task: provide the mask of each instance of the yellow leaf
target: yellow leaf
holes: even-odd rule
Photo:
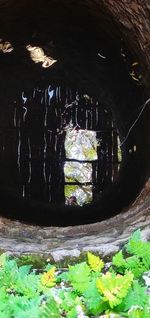
[[[5,253],[3,253],[2,255],[1,253],[0,260],[0,267],[3,267],[5,265],[6,261],[7,258]]]
[[[55,278],[55,272],[56,268],[54,267],[53,266],[50,270],[42,275],[41,280],[42,285],[46,286],[47,287],[53,287],[55,284],[56,279]]]
[[[89,251],[87,255],[88,257],[88,262],[91,269],[96,272],[99,271],[101,271],[104,266],[104,262],[100,259],[100,257],[94,255],[90,252]]]
[[[130,288],[133,281],[134,276],[133,275],[131,272],[127,272],[124,276],[120,275],[117,275],[113,273],[107,272],[108,273],[102,275],[101,277],[97,279],[96,285],[98,290],[103,296],[103,301],[109,302],[110,307],[112,308],[115,306],[119,305],[126,296]]]

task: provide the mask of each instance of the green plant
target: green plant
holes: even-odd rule
[[[126,245],[125,246],[124,251],[120,251],[113,257],[112,262],[115,267],[115,269],[118,273],[122,273],[122,274],[127,270],[131,270],[134,275],[136,278],[141,277],[142,274],[150,269],[150,244],[149,242],[145,242],[141,240],[141,235],[139,230],[138,230],[133,233],[133,234]]]
[[[150,269],[150,243],[142,241],[139,229],[131,237],[125,247],[112,258],[112,265],[107,271],[103,260],[98,256],[94,255],[90,252],[87,253],[87,260],[73,265],[68,265],[68,269],[60,272],[56,263],[55,265],[48,264],[42,272],[33,269],[31,265],[18,266],[18,260],[11,259],[5,254],[0,255],[0,318],[59,318],[64,317],[68,318],[91,317],[113,317],[146,318],[150,317],[150,296],[148,292],[149,282],[147,286],[143,278]]]

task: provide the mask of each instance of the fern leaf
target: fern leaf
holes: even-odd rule
[[[138,241],[138,244],[136,241],[132,240],[131,239],[127,246],[127,252],[131,254],[135,255],[142,259],[144,261],[145,265],[147,267],[147,271],[150,267],[150,242],[146,242]]]
[[[116,266],[116,267],[120,267],[124,266],[122,267],[126,266],[126,262],[123,256],[122,250],[120,251],[113,256],[112,260],[112,264]]]
[[[95,279],[91,282],[90,283],[88,288],[84,293],[84,297],[87,310],[87,313],[91,315],[91,314],[96,316],[101,313],[104,312],[107,307],[106,303],[102,300],[102,297],[99,292],[96,286],[96,279]]]
[[[138,306],[144,308],[148,303],[148,296],[146,292],[146,287],[141,286],[136,279],[133,283],[133,285],[126,297],[123,301],[122,305],[123,307],[123,311],[127,311],[133,306]]]
[[[72,308],[68,313],[66,317],[67,318],[77,318],[77,312],[76,308]]]
[[[90,252],[89,251],[87,255],[88,257],[88,262],[91,269],[96,272],[99,271],[101,271],[104,266],[104,262],[99,258],[101,257],[96,256]]]
[[[147,272],[147,267],[142,261],[142,260],[135,255],[134,256],[128,257],[126,260],[126,268],[127,270],[131,270],[134,275],[135,278],[137,278],[141,276],[146,270]]]
[[[124,276],[120,275],[117,275],[113,273],[108,272],[100,278],[97,279],[97,287],[99,291],[103,296],[103,300],[109,303],[110,307],[112,308],[120,304],[127,294],[130,288],[133,281],[133,275],[131,272],[127,272]]]
[[[61,316],[56,302],[52,296],[47,303],[43,305],[42,309],[41,307],[41,312],[39,318],[61,318]]]
[[[5,253],[4,253],[0,255],[0,267],[3,267],[5,264],[7,260],[7,257]]]
[[[42,275],[41,280],[42,285],[48,287],[52,287],[54,286],[56,282],[55,273],[56,268],[54,267],[53,266],[50,270]]]
[[[144,271],[148,271],[150,268],[150,242],[146,242],[141,240],[140,230],[136,231],[135,231],[129,240],[129,242],[125,245],[127,252],[135,256],[139,259],[140,263],[140,268],[142,274]],[[143,265],[143,270],[142,268]],[[136,267],[137,269],[137,266]]]
[[[133,240],[137,242],[141,241],[141,232],[139,228],[138,230],[134,231],[129,240],[130,243],[130,240]]]
[[[69,290],[61,290],[58,295],[58,297],[59,297],[61,301],[60,305],[63,311],[67,312],[71,310],[74,306],[74,305],[79,298],[78,297],[75,293]]]
[[[144,318],[144,317],[143,313],[144,315],[143,308],[136,305],[137,306],[133,306],[128,312],[128,317],[131,318]]]
[[[87,262],[83,262],[78,264],[77,264],[73,266],[69,266],[68,277],[68,279],[73,287],[77,292],[82,293],[88,288],[88,285],[90,281],[90,272],[91,274],[90,267],[85,263]]]

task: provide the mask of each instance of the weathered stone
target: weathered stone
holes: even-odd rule
[[[117,252],[122,245],[127,241],[129,237],[136,229],[140,228],[143,240],[150,240],[150,205],[149,188],[147,183],[146,188],[141,194],[138,199],[129,209],[114,217],[104,221],[86,225],[63,227],[44,227],[29,225],[3,218],[0,219],[0,248],[2,252],[6,251],[8,253],[13,255],[32,254],[38,254],[45,257],[50,257],[55,261],[61,261],[67,258],[78,258],[83,255],[88,251],[92,251],[95,252],[103,257],[109,256]]]

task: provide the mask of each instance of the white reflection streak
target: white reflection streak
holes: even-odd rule
[[[29,155],[29,159],[31,159],[31,150],[30,139],[28,137],[28,143]]]
[[[44,160],[43,169],[43,173],[45,184],[46,182],[46,171],[45,162]]]
[[[86,129],[88,129],[88,110],[86,110]]]
[[[107,58],[103,55],[99,53],[98,52],[98,56],[103,59],[105,59]]]
[[[25,196],[25,185],[23,185],[22,197],[24,198]]]
[[[44,158],[43,171],[44,179],[46,183],[46,175],[45,164],[46,152],[47,146],[46,137],[44,133]]]
[[[27,100],[27,97],[24,96],[24,92],[22,92],[22,96],[23,104],[25,104]]]
[[[23,108],[24,110],[25,108],[25,111],[23,115],[23,120],[25,123],[25,118],[27,113],[27,109],[24,105]]]
[[[56,97],[57,103],[59,100],[59,98],[58,87],[56,87]]]
[[[54,147],[56,153],[57,147],[57,135],[55,135],[55,146]]]
[[[50,91],[51,86],[50,84],[48,87],[48,96]]]
[[[49,84],[48,88],[48,92],[49,98],[48,105],[50,105],[50,102],[54,94],[54,90],[50,90],[51,86]]]
[[[51,144],[52,136],[52,131],[50,130],[48,130],[50,134],[50,137],[49,140]]]
[[[31,149],[30,140],[28,137],[28,142],[29,156],[29,174],[28,183],[30,183],[31,179]]]
[[[15,106],[14,113],[14,127],[16,127],[16,108]]]
[[[61,101],[61,89],[59,85],[59,101]]]
[[[47,119],[48,111],[48,107],[46,107],[45,115],[44,124],[45,128],[47,124]]]
[[[41,100],[41,104],[42,104],[44,99],[42,95]]]
[[[75,119],[76,125],[78,125],[77,116],[78,111],[76,107],[75,112]]]
[[[58,116],[57,109],[55,106],[55,110],[56,118]]]
[[[29,162],[29,174],[28,183],[32,182],[31,181],[31,162]]]
[[[96,126],[98,123],[98,107],[96,107]]]
[[[44,158],[46,154],[47,144],[46,137],[44,133]]]
[[[17,162],[19,171],[20,173],[20,155],[21,141],[20,127],[20,118],[19,121],[19,129],[18,142],[18,155]]]

